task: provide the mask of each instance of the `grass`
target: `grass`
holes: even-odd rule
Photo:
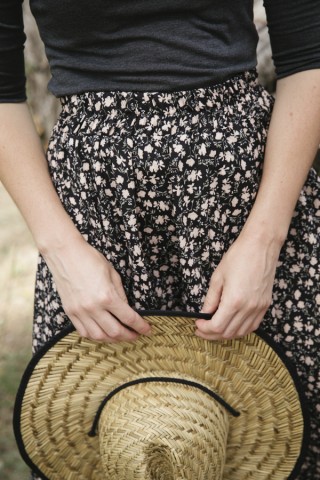
[[[1,427],[0,448],[1,456],[0,465],[1,479],[16,480],[27,479],[29,475],[29,470],[22,460],[15,444],[12,429],[12,415],[13,403],[18,385],[25,365],[30,357],[30,349],[25,348],[17,353],[12,353],[0,359],[3,368],[0,373],[1,395],[1,404],[0,409]]]

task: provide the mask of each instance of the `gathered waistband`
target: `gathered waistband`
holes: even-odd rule
[[[85,111],[88,115],[107,110],[118,109],[128,110],[132,111],[153,109],[158,107],[162,110],[169,107],[184,108],[189,106],[196,110],[201,110],[207,107],[212,107],[216,102],[221,102],[226,95],[230,96],[245,92],[249,86],[257,85],[258,81],[258,76],[256,70],[249,70],[241,73],[220,83],[204,87],[199,87],[187,90],[165,91],[153,91],[149,92],[139,91],[123,91],[119,90],[109,91],[92,91],[59,97],[63,109],[67,109],[69,113],[78,113],[79,109]]]

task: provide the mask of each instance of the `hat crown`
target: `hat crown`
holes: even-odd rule
[[[198,388],[183,384],[160,382],[154,382],[134,385],[117,393],[104,407],[99,420],[99,438],[101,459],[106,478],[114,480],[180,480],[213,480],[222,480],[225,460],[229,424],[228,413],[222,405]]]

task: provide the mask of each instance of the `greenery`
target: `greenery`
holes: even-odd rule
[[[0,464],[0,478],[4,480],[18,480],[27,479],[29,475],[29,469],[22,460],[15,444],[12,428],[13,402],[25,366],[30,358],[30,347],[23,346],[22,350],[6,355],[5,359],[3,355],[0,358],[0,365],[2,365],[2,370],[0,370],[1,399],[0,410],[1,425],[0,448],[1,455]]]

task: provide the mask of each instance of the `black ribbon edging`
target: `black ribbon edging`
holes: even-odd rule
[[[92,437],[96,436],[96,432],[101,414],[107,402],[120,391],[128,387],[142,383],[153,382],[178,383],[198,388],[208,394],[217,401],[230,413],[236,418],[241,414],[232,407],[222,398],[217,394],[208,388],[203,385],[196,382],[184,379],[179,378],[165,377],[146,377],[127,382],[123,384],[112,391],[107,395],[101,403],[98,409],[93,422],[91,429],[88,434],[91,438]]]
[[[21,412],[24,394],[27,387],[28,382],[32,375],[34,368],[44,355],[58,342],[76,329],[71,322],[44,344],[35,354],[31,359],[24,372],[17,392],[14,407],[14,411],[12,420],[14,433],[17,445],[21,456],[25,462],[31,469],[45,480],[49,480],[39,468],[31,459],[27,453],[20,428]],[[296,365],[293,362],[286,354],[285,349],[271,337],[271,335],[259,327],[254,333],[264,340],[278,355],[290,373],[296,387],[299,397],[304,421],[303,436],[301,449],[295,465],[287,480],[295,480],[299,474],[307,453],[311,436],[310,427],[311,420],[309,412],[310,408],[309,401],[305,394],[304,388],[297,371]],[[210,320],[214,313],[208,314],[197,312],[193,312],[166,310],[155,310],[135,310],[142,316],[178,316]]]

